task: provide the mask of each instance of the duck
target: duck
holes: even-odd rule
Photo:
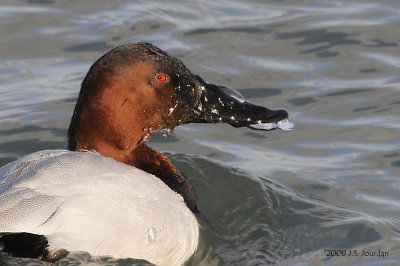
[[[197,197],[194,186],[171,162],[165,155],[149,147],[147,143],[153,133],[160,131],[170,133],[175,127],[190,123],[227,123],[236,128],[245,127],[256,130],[291,129],[294,125],[285,109],[275,110],[252,104],[244,100],[237,91],[220,85],[208,83],[187,69],[183,62],[150,43],[140,42],[118,46],[99,58],[91,67],[83,81],[68,130],[68,149],[38,151],[24,156],[0,168],[0,251],[12,256],[32,258],[54,263],[75,251],[84,251],[96,256],[143,259],[158,265],[180,265],[186,262],[197,249],[199,236]]]

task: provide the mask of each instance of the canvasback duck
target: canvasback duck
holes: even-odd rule
[[[119,258],[133,258],[144,259],[159,265],[181,265],[195,252],[198,244],[199,227],[196,217],[197,210],[195,189],[185,176],[175,168],[166,156],[150,148],[146,144],[152,133],[162,130],[169,131],[177,126],[192,122],[227,123],[235,127],[247,127],[255,129],[268,130],[277,128],[291,129],[293,125],[286,110],[272,110],[245,102],[236,91],[222,86],[207,83],[200,77],[191,73],[182,62],[149,43],[137,43],[123,45],[113,49],[95,62],[84,79],[68,131],[68,150],[50,150],[37,152],[23,157],[0,168],[0,250],[13,256],[36,258],[52,262],[64,257],[70,251],[86,251],[94,255],[107,255]]]

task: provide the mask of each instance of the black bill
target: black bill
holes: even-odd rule
[[[290,119],[288,112],[282,109],[277,110],[273,110],[260,106],[252,104],[244,100],[240,93],[232,89],[217,85],[205,83],[200,77],[197,77],[199,83],[200,99],[191,116],[191,119],[187,122],[206,123],[227,123],[235,127],[247,127],[260,130],[272,130],[278,128],[285,130],[291,130],[294,126]]]

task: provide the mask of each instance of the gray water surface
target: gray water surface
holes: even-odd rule
[[[400,260],[400,4],[398,0],[372,1],[319,1],[315,0],[265,1],[122,1],[2,0],[0,7],[0,166],[21,156],[38,150],[67,148],[66,133],[82,80],[93,62],[113,47],[129,42],[146,41],[151,42],[182,60],[190,70],[211,82],[238,89],[250,102],[272,108],[284,107],[289,110],[295,123],[295,131],[256,131],[245,128],[235,129],[228,125],[190,124],[176,128],[173,136],[165,139],[160,133],[153,136],[148,145],[167,154],[178,169],[185,173],[197,190],[199,208],[208,221],[198,219],[202,225],[199,249],[187,265],[398,265]],[[120,265],[145,264],[135,260],[92,256],[87,253],[72,253],[57,265]],[[0,260],[10,265],[41,265],[37,260],[11,258],[2,256]]]

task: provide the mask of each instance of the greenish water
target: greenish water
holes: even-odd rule
[[[200,210],[209,221],[199,220],[202,225],[200,247],[187,265],[397,265],[400,261],[400,39],[400,4],[396,0],[376,1],[196,1],[63,1],[41,0],[21,1],[3,0],[0,7],[0,166],[21,156],[38,150],[66,148],[66,132],[82,80],[92,63],[111,48],[127,42],[149,41],[179,58],[194,72],[211,82],[238,89],[251,102],[273,108],[283,107],[289,110],[295,123],[295,131],[254,131],[245,128],[235,129],[227,125],[191,124],[176,128],[173,136],[166,138],[157,133],[149,142],[150,146],[167,154],[176,167],[186,174],[197,190]],[[134,260],[92,256],[86,253],[72,253],[57,265],[121,265],[144,264]],[[41,265],[35,260],[2,257],[0,262],[12,265]]]

